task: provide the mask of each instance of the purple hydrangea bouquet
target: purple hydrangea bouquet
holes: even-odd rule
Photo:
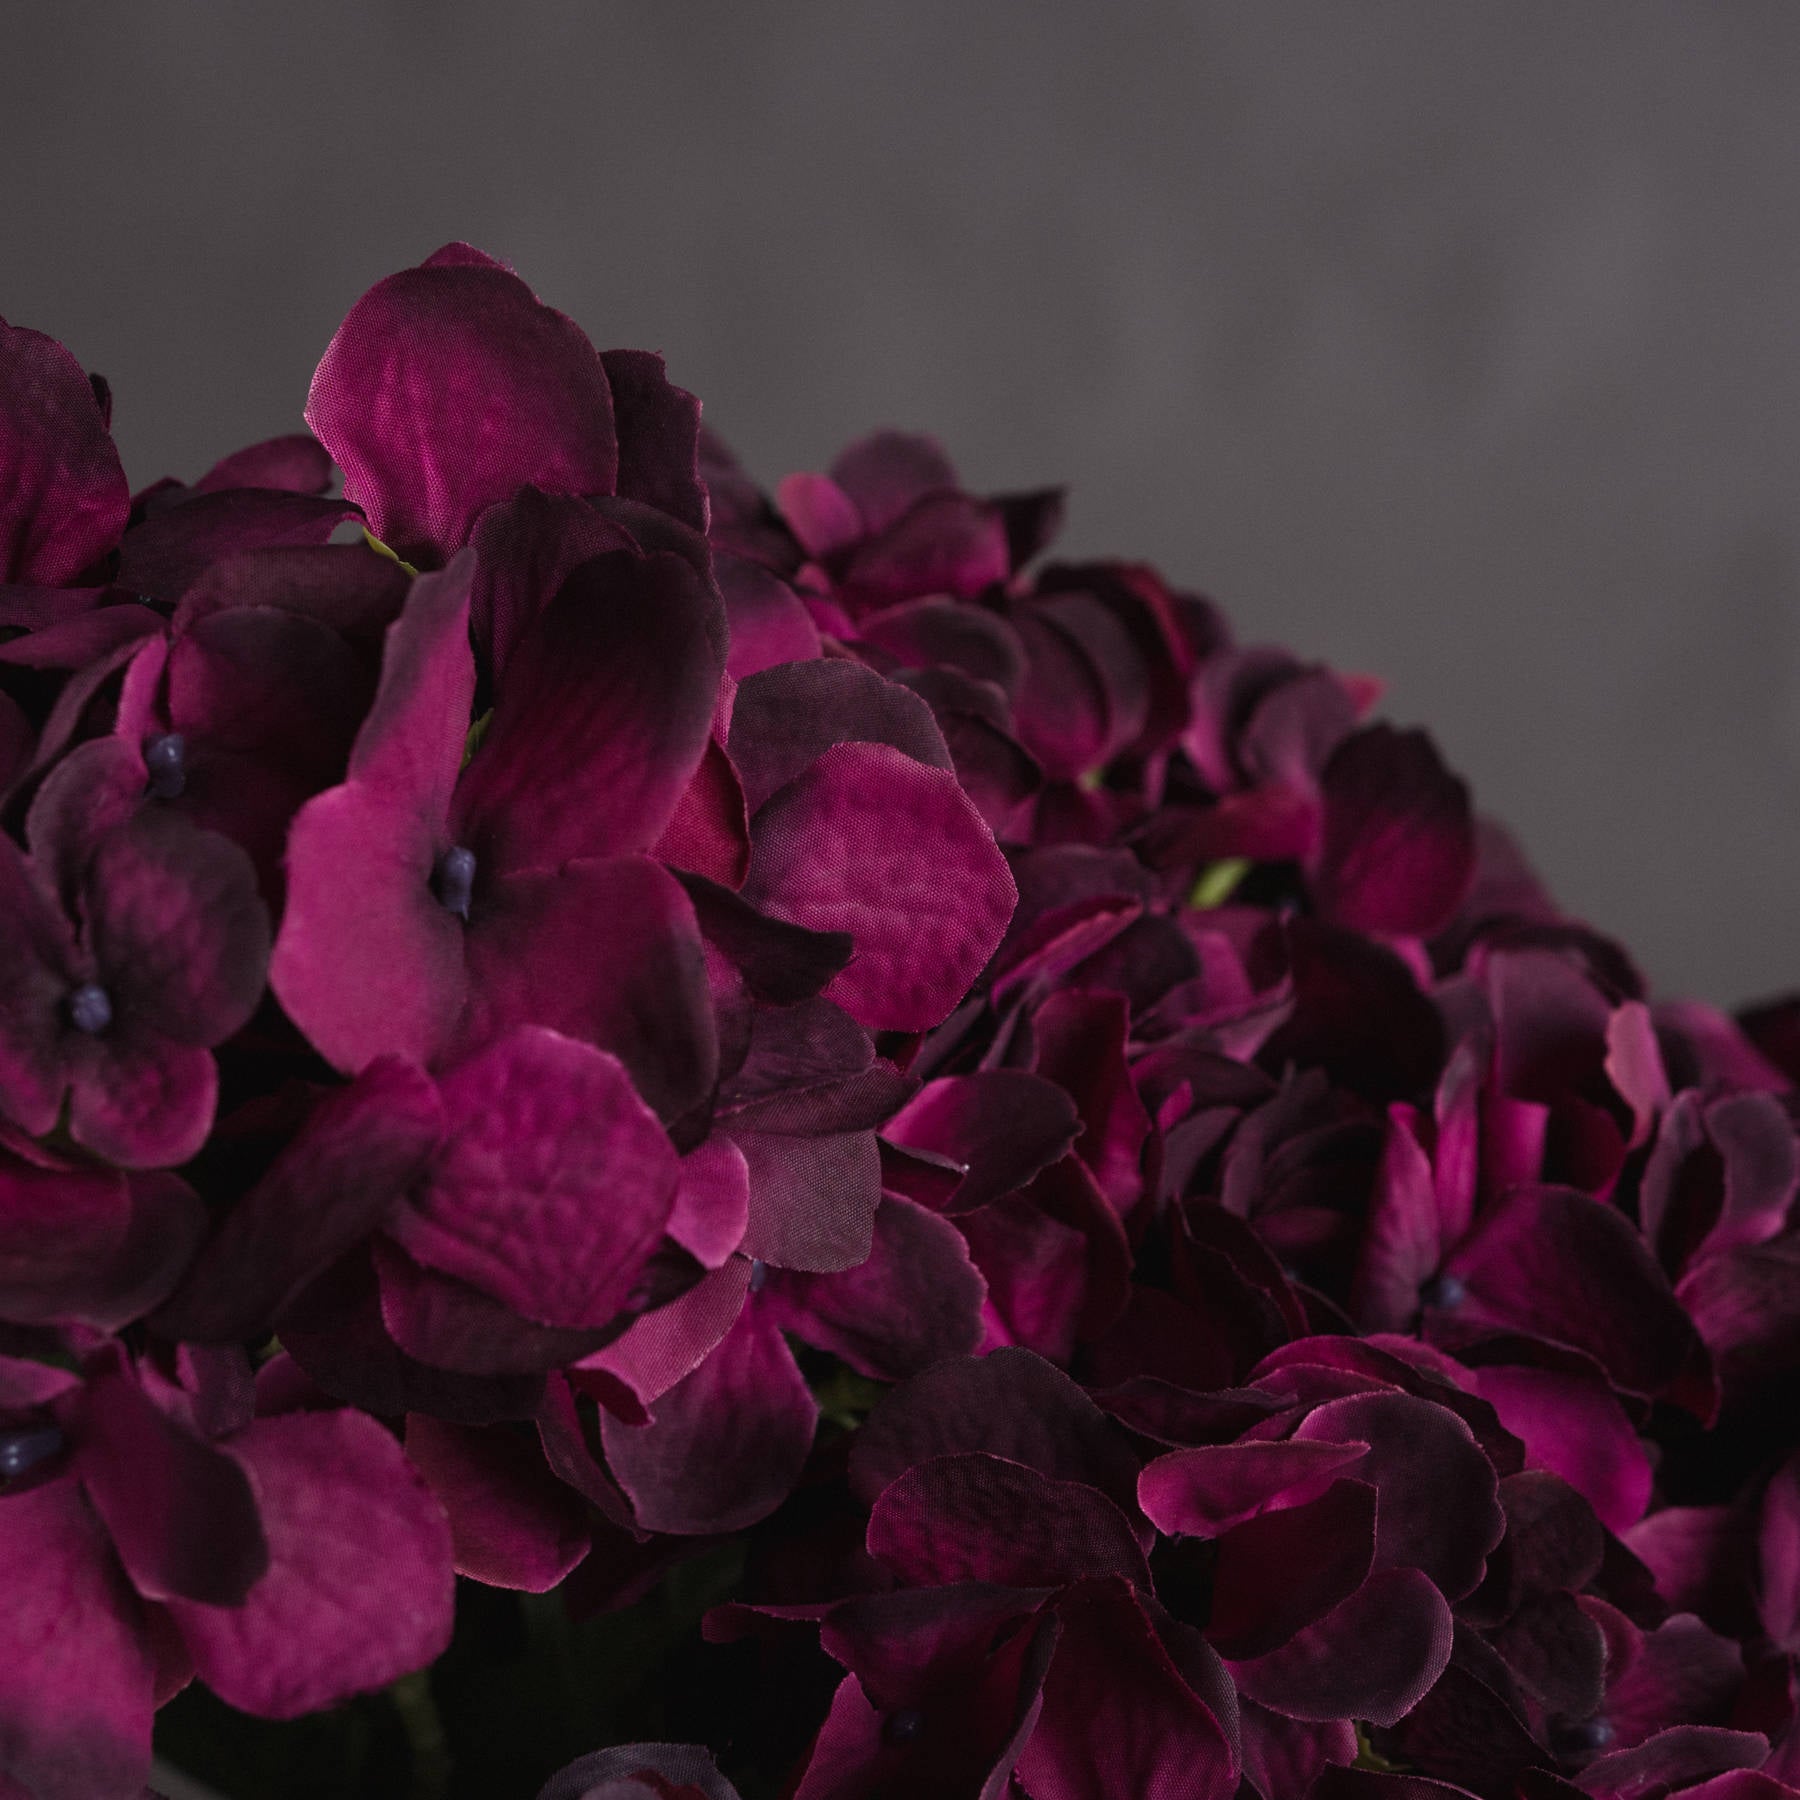
[[[1800,1001],[1744,1013],[1652,1000],[1625,949],[1559,908],[1421,732],[1369,721],[1376,684],[1235,639],[1217,610],[1137,562],[1047,562],[1060,494],[971,495],[931,439],[882,431],[764,494],[648,352],[603,351],[492,258],[454,244],[360,299],[318,365],[302,433],[130,494],[109,431],[110,393],[48,336],[0,327],[0,1797],[137,1800],[159,1754],[240,1800],[303,1794],[629,1800],[1798,1800],[1800,1784]]]

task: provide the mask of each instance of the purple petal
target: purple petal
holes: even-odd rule
[[[853,550],[838,585],[855,607],[882,607],[917,597],[947,593],[968,601],[1006,578],[1010,571],[1004,519],[996,506],[960,493],[939,493],[922,496],[891,525]]]
[[[955,1214],[973,1211],[1021,1187],[1064,1155],[1082,1128],[1073,1101],[1054,1081],[1019,1070],[990,1070],[931,1081],[881,1129],[883,1138],[905,1148],[928,1151],[962,1165],[967,1172],[943,1210]]]
[[[542,1594],[557,1586],[586,1556],[592,1539],[580,1499],[544,1467],[534,1444],[507,1427],[470,1428],[411,1413],[406,1422],[405,1451],[449,1516],[455,1572],[491,1586]]]
[[[0,1745],[0,1777],[14,1793],[36,1800],[88,1800],[135,1791],[150,1769],[153,1670],[142,1610],[111,1554],[104,1534],[73,1480],[64,1478],[6,1497],[4,1531],[0,1531],[0,1574],[9,1602],[0,1613],[0,1715],[6,1722]]]
[[[381,1058],[368,1065],[353,1084],[326,1094],[253,1188],[233,1205],[195,1263],[182,1287],[157,1316],[157,1329],[165,1335],[201,1341],[247,1340],[266,1330],[302,1288],[376,1230],[433,1157],[444,1133],[444,1109],[436,1088],[417,1068],[394,1058]]]
[[[117,543],[129,511],[129,492],[122,466],[95,395],[78,363],[60,343],[38,332],[0,322],[0,420],[5,420],[0,456],[0,580],[47,585],[69,584]]]
[[[268,1572],[239,1607],[219,1608],[181,1600],[168,1602],[203,1679],[226,1703],[264,1718],[293,1718],[382,1686],[431,1662],[449,1643],[453,1606],[451,1533],[443,1510],[393,1437],[373,1420],[352,1411],[298,1413],[258,1420],[226,1445],[256,1485],[271,1558]]]
[[[216,1110],[218,1079],[215,1061],[206,1049],[175,1044],[151,1030],[133,1030],[128,1026],[110,1032],[103,1043],[77,1043],[70,1046],[68,1125],[71,1136],[87,1150],[120,1166],[132,1168],[170,1167],[185,1162],[201,1150]]]
[[[1474,876],[1474,833],[1467,786],[1445,768],[1427,734],[1377,725],[1356,732],[1337,748],[1323,774],[1323,842],[1311,885],[1322,916],[1332,923],[1374,933],[1429,935],[1452,919]]]
[[[714,568],[725,603],[730,630],[729,674],[738,681],[779,664],[817,659],[821,653],[819,631],[802,601],[786,583],[768,569],[739,557],[720,553]]]
[[[633,1427],[602,1414],[601,1431],[608,1465],[631,1500],[638,1524],[648,1529],[685,1535],[741,1530],[771,1514],[793,1488],[810,1448],[819,1411],[774,1322],[750,1305],[720,1345],[695,1370],[655,1402],[651,1424]]]
[[[776,502],[783,518],[806,552],[815,559],[827,558],[855,543],[866,534],[867,525],[859,509],[842,487],[828,476],[801,471],[781,478],[776,487]]]
[[[751,814],[835,745],[852,742],[890,745],[916,762],[944,770],[951,766],[950,756],[928,705],[910,690],[861,665],[838,659],[788,663],[742,680],[733,707],[729,746]]]
[[[642,559],[614,553],[581,565],[533,622],[514,649],[489,730],[458,785],[454,817],[457,842],[470,844],[483,864],[499,872],[554,867],[573,858],[649,849],[667,827],[707,746],[724,659],[723,616],[718,598],[682,558],[664,553]]]
[[[1085,1582],[1057,1603],[1064,1630],[1045,1683],[1043,1710],[1016,1767],[1035,1800],[1228,1800],[1239,1791],[1236,1758],[1217,1717],[1183,1680],[1134,1596],[1115,1580]]]
[[[567,1370],[569,1383],[579,1391],[592,1392],[630,1424],[642,1424],[649,1416],[646,1408],[701,1365],[735,1325],[749,1292],[752,1264],[744,1257],[734,1257],[674,1301],[638,1317],[621,1336]],[[636,1404],[631,1411],[621,1404],[620,1385]]]
[[[955,468],[941,444],[929,435],[882,428],[859,439],[842,450],[830,466],[829,477],[855,505],[868,532],[879,532],[895,521],[920,498],[935,491],[958,491],[959,483]]]
[[[748,871],[750,851],[748,818],[742,789],[725,748],[715,737],[708,741],[699,764],[652,852],[678,872],[698,875],[735,891]]]
[[[1757,1767],[1767,1755],[1767,1740],[1759,1734],[1706,1727],[1677,1725],[1661,1731],[1633,1748],[1615,1751],[1589,1764],[1581,1773],[1579,1788],[1597,1800],[1639,1800],[1678,1785],[1685,1790],[1689,1784],[1724,1772]]]
[[[954,1226],[907,1200],[887,1194],[876,1212],[872,1250],[862,1265],[833,1274],[773,1273],[761,1303],[784,1329],[817,1348],[827,1350],[864,1375],[888,1381],[902,1380],[944,1357],[973,1353],[981,1337],[980,1309],[986,1288]]]
[[[1607,1684],[1604,1715],[1614,1728],[1614,1742],[1621,1751],[1638,1744],[1671,1724],[1725,1726],[1730,1720],[1733,1702],[1744,1682],[1744,1661],[1740,1646],[1689,1614],[1674,1614],[1655,1630],[1645,1635],[1636,1661]]]
[[[923,767],[890,746],[857,743],[832,748],[766,803],[753,820],[753,861],[743,894],[752,905],[815,931],[847,930],[856,944],[851,963],[826,992],[858,1021],[875,1029],[926,1030],[947,1018],[999,944],[1017,898],[1014,882],[988,828],[948,771]]]
[[[298,494],[321,494],[330,484],[333,472],[332,459],[309,431],[275,437],[250,445],[223,458],[193,485],[198,493],[235,488],[275,489]]]
[[[1056,1480],[1021,1464],[982,1451],[934,1457],[912,1467],[884,1488],[871,1509],[866,1548],[904,1583],[924,1587],[971,1580],[1017,1587],[1054,1586],[1086,1577],[1117,1573],[1138,1586],[1149,1587],[1149,1573],[1129,1520],[1103,1494],[1081,1482]]]
[[[574,322],[538,301],[524,282],[496,264],[435,260],[378,282],[349,312],[313,377],[306,420],[345,473],[346,496],[364,507],[376,535],[409,561],[443,562],[468,540],[475,519],[488,504],[509,499],[528,481],[550,491],[584,494],[614,492],[619,460],[610,387],[599,356]]]
[[[750,1176],[745,1158],[728,1137],[715,1133],[683,1158],[674,1209],[668,1223],[667,1232],[709,1270],[720,1268],[741,1243],[747,1224],[750,1200]]]
[[[269,1551],[259,1521],[257,1499],[243,1470],[232,1458],[164,1415],[123,1369],[116,1366],[91,1378],[84,1388],[80,1413],[78,1468],[85,1491],[110,1532],[117,1552],[138,1591],[150,1599],[183,1598],[222,1607],[238,1605],[269,1567]]]
[[[716,1080],[718,1049],[700,934],[691,902],[670,873],[648,857],[624,856],[577,860],[558,869],[496,878],[464,932],[470,998],[449,1054],[464,1056],[524,1025],[540,1026],[594,1045],[620,1059],[644,1099],[665,1118],[675,1119],[708,1096]]]
[[[1272,1654],[1230,1665],[1233,1679],[1243,1693],[1270,1710],[1301,1720],[1362,1719],[1392,1726],[1414,1707],[1447,1667],[1452,1643],[1452,1622],[1448,1606],[1434,1584],[1419,1569],[1400,1567],[1378,1571],[1348,1599]]]

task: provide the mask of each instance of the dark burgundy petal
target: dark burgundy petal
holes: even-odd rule
[[[1616,1748],[1628,1749],[1670,1724],[1727,1725],[1730,1721],[1732,1703],[1744,1681],[1744,1661],[1740,1646],[1689,1614],[1676,1614],[1644,1637],[1639,1655],[1629,1668],[1607,1683],[1604,1713],[1613,1729]]]
[[[259,1519],[257,1498],[242,1468],[229,1456],[170,1419],[149,1400],[129,1373],[115,1365],[88,1380],[80,1409],[78,1468],[86,1494],[107,1526],[121,1561],[141,1595],[160,1600],[179,1597],[220,1607],[237,1606],[269,1567],[269,1551]]]
[[[182,1600],[168,1602],[202,1679],[228,1704],[265,1718],[292,1718],[382,1686],[431,1662],[449,1643],[453,1605],[451,1534],[443,1510],[393,1437],[373,1420],[353,1411],[295,1413],[256,1421],[225,1446],[252,1477],[269,1546],[270,1568],[239,1607],[219,1608]]]
[[[23,1324],[55,1321],[84,1294],[95,1268],[111,1259],[123,1246],[131,1219],[131,1203],[125,1177],[113,1171],[73,1167],[46,1168],[0,1151],[0,1318]]]
[[[746,1308],[722,1343],[701,1365],[655,1402],[651,1424],[632,1427],[603,1414],[600,1427],[608,1465],[630,1498],[638,1524],[651,1530],[688,1535],[740,1530],[768,1516],[791,1491],[810,1448],[819,1411],[774,1322],[753,1305]]]
[[[135,1791],[149,1771],[154,1673],[141,1607],[110,1552],[105,1535],[73,1479],[64,1478],[6,1496],[0,1542],[0,1574],[9,1602],[0,1612],[0,1715],[6,1726],[0,1745],[0,1774],[15,1794],[35,1800],[83,1800]]]
[[[1759,1609],[1762,1626],[1777,1649],[1791,1655],[1800,1655],[1800,1455],[1791,1456],[1772,1479],[1764,1495],[1760,1518],[1759,1555]]]
[[[583,1757],[558,1772],[540,1792],[536,1800],[615,1800],[609,1784],[625,1784],[617,1800],[629,1800],[633,1776],[655,1776],[655,1785],[639,1789],[648,1800],[739,1800],[736,1789],[720,1775],[711,1757],[704,1749],[683,1745],[645,1743],[604,1750]]]
[[[971,1580],[1017,1587],[1049,1586],[1115,1572],[1147,1589],[1150,1577],[1130,1521],[1104,1494],[1082,1482],[1056,1480],[1024,1465],[982,1451],[934,1457],[913,1466],[883,1489],[870,1511],[867,1549],[905,1583],[924,1587]]]
[[[693,906],[674,877],[650,857],[622,856],[573,861],[557,869],[494,878],[463,936],[470,994],[450,1055],[467,1055],[522,1025],[537,1025],[595,1045],[620,1059],[646,1101],[665,1118],[675,1119],[708,1095],[716,1081],[718,1049],[700,934]]]
[[[752,675],[741,681],[733,706],[729,746],[751,813],[835,745],[850,742],[889,744],[919,763],[946,770],[951,766],[948,749],[926,703],[906,688],[861,665],[838,659],[790,663]]]
[[[706,940],[733,965],[755,997],[785,1008],[814,997],[849,961],[854,946],[848,932],[816,933],[760,913],[727,888],[696,874],[678,872],[677,876],[688,893]]]
[[[775,1273],[768,1281],[761,1303],[790,1334],[832,1353],[864,1375],[888,1381],[902,1380],[944,1357],[973,1353],[981,1337],[980,1310],[986,1288],[955,1228],[922,1207],[892,1194],[884,1196],[876,1213],[871,1253],[862,1264],[835,1274]]]
[[[196,493],[237,488],[275,489],[298,494],[320,494],[330,485],[333,472],[332,459],[309,431],[275,437],[246,447],[221,459],[193,485]]]
[[[935,491],[958,491],[959,483],[955,468],[941,444],[929,435],[882,428],[859,439],[842,450],[830,466],[829,477],[855,505],[867,532],[878,532],[890,525],[921,497]]]
[[[1460,905],[1475,873],[1475,842],[1467,785],[1446,770],[1427,734],[1377,724],[1354,733],[1339,746],[1323,772],[1323,839],[1311,886],[1322,916],[1333,923],[1368,932],[1428,935],[1447,923]]]
[[[1296,1429],[1296,1439],[1342,1443],[1363,1442],[1370,1447],[1350,1472],[1379,1490],[1376,1568],[1419,1568],[1450,1599],[1461,1599],[1478,1585],[1486,1555],[1498,1543],[1505,1528],[1495,1471],[1465,1422],[1444,1407],[1405,1394],[1371,1393],[1331,1401],[1312,1410]]]
[[[414,1066],[386,1056],[368,1065],[354,1083],[325,1095],[254,1187],[231,1207],[175,1295],[156,1316],[157,1331],[172,1337],[204,1341],[247,1340],[268,1329],[302,1288],[376,1230],[425,1169],[443,1137],[445,1114],[435,1085]]]
[[[1592,1762],[1581,1772],[1580,1789],[1598,1800],[1641,1800],[1675,1786],[1683,1788],[1724,1772],[1758,1767],[1768,1755],[1767,1740],[1757,1733],[1678,1724],[1661,1731],[1632,1748],[1616,1750]]]
[[[115,545],[126,522],[130,501],[125,475],[96,396],[75,358],[60,344],[39,332],[0,323],[0,522],[0,580],[56,586],[70,583]]]
[[[666,829],[707,746],[724,658],[722,610],[717,596],[682,558],[664,553],[643,559],[613,553],[580,565],[535,619],[513,651],[489,728],[456,789],[455,841],[470,844],[484,864],[501,873],[558,866],[574,857],[611,855],[650,848]]]
[[[545,1467],[534,1444],[507,1427],[470,1428],[411,1413],[406,1420],[405,1451],[449,1516],[455,1572],[492,1586],[539,1593],[555,1588],[586,1556],[592,1539],[580,1499]]]
[[[178,601],[217,561],[251,551],[285,547],[324,546],[343,521],[360,517],[356,506],[345,500],[330,500],[301,494],[241,488],[228,491],[197,494],[131,528],[122,539],[115,582],[130,590],[166,601]]]
[[[946,667],[998,688],[1005,697],[1015,694],[1025,676],[1025,652],[1014,629],[1000,616],[945,600],[911,601],[861,619],[859,636],[912,668]],[[995,721],[1005,723],[1004,712]]]
[[[1245,1695],[1274,1711],[1301,1720],[1361,1719],[1390,1726],[1406,1715],[1446,1669],[1452,1645],[1452,1621],[1447,1605],[1433,1583],[1418,1569],[1401,1567],[1378,1571],[1349,1598],[1273,1653],[1230,1665],[1233,1679]]]
[[[65,1035],[64,1002],[87,972],[79,963],[70,926],[54,901],[41,874],[6,834],[0,834],[0,1017],[0,1109],[33,1136],[49,1132],[56,1124],[65,1085],[63,1039]]]
[[[741,1246],[745,1254],[782,1268],[827,1272],[855,1267],[867,1258],[873,1241],[874,1221],[881,1194],[880,1154],[872,1130],[801,1136],[734,1128],[730,1136],[748,1166],[749,1209]]]
[[[239,847],[171,812],[144,810],[100,844],[89,866],[82,901],[88,938],[121,1024],[141,1023],[177,1043],[210,1049],[246,1023],[262,995],[269,954],[270,927],[249,859]]]
[[[1211,1604],[1204,1628],[1207,1639],[1224,1656],[1241,1659],[1270,1653],[1353,1594],[1370,1574],[1376,1549],[1377,1493],[1370,1483],[1349,1479],[1336,1481],[1315,1499],[1260,1514],[1228,1529],[1219,1540]]]
[[[998,509],[988,502],[953,493],[925,494],[882,532],[851,551],[838,585],[856,606],[884,606],[916,597],[944,593],[966,600],[1005,580],[1010,570],[1004,521]]]
[[[435,259],[380,281],[350,310],[313,377],[306,420],[344,472],[346,495],[367,511],[374,533],[409,561],[442,563],[467,541],[476,518],[491,503],[510,499],[527,482],[553,492],[613,493],[619,466],[610,387],[600,357],[574,322],[538,301],[522,280],[495,263]]]
[[[216,1062],[206,1049],[174,1043],[153,1030],[123,1028],[110,1031],[95,1039],[80,1038],[70,1045],[68,1125],[71,1136],[92,1153],[120,1166],[137,1169],[175,1166],[194,1156],[203,1145],[215,1113],[218,1084]]]
[[[971,1212],[1021,1187],[1066,1152],[1082,1128],[1073,1101],[1054,1081],[1021,1070],[997,1069],[929,1081],[882,1129],[883,1138],[904,1148],[927,1151],[962,1165],[967,1171],[943,1210],[952,1214]]]
[[[618,442],[617,494],[653,506],[703,533],[708,525],[707,496],[698,468],[701,404],[693,395],[667,381],[663,357],[641,350],[611,350],[600,354],[611,391]]]
[[[1218,1718],[1182,1678],[1135,1596],[1116,1580],[1085,1581],[1056,1603],[1064,1631],[1045,1682],[1043,1710],[1016,1766],[1035,1800],[1228,1800],[1239,1791],[1237,1759]]]
[[[1682,1278],[1677,1295],[1707,1345],[1728,1393],[1753,1393],[1768,1388],[1778,1392],[1800,1366],[1800,1233],[1791,1232],[1763,1244],[1737,1247],[1703,1261]]]
[[[851,1490],[867,1505],[905,1469],[935,1456],[983,1451],[1029,1467],[1059,1480],[1089,1483],[1111,1497],[1129,1515],[1135,1515],[1138,1459],[1123,1434],[1071,1379],[1030,1351],[1007,1348],[982,1357],[950,1359],[915,1377],[885,1397],[861,1429],[853,1445],[849,1469]]]
[[[1415,1109],[1398,1103],[1390,1107],[1383,1150],[1370,1198],[1368,1218],[1361,1238],[1351,1301],[1351,1314],[1364,1330],[1403,1331],[1412,1327],[1419,1311],[1421,1290],[1436,1271],[1443,1253],[1436,1181],[1432,1162],[1420,1145]]]
[[[1518,1329],[1585,1351],[1600,1363],[1617,1386],[1628,1392],[1653,1396],[1675,1380],[1693,1342],[1693,1327],[1638,1233],[1620,1212],[1581,1193],[1554,1187],[1519,1187],[1494,1204],[1445,1267],[1463,1286],[1466,1296],[1453,1318]]]
[[[1051,996],[1032,1017],[1036,1072],[1062,1085],[1076,1102],[1084,1129],[1075,1149],[1120,1215],[1127,1214],[1143,1193],[1142,1161],[1152,1122],[1133,1082],[1125,1054],[1129,1032],[1129,1006],[1122,996],[1070,990]]]
[[[1307,1498],[1324,1491],[1342,1471],[1357,1477],[1369,1446],[1365,1442],[1291,1439],[1200,1446],[1159,1457],[1147,1464],[1138,1480],[1138,1495],[1146,1516],[1164,1532],[1215,1538],[1282,1499],[1301,1488]]]
[[[678,872],[697,874],[735,891],[748,871],[750,851],[748,818],[742,789],[727,752],[716,737],[708,740],[699,765],[651,852]]]
[[[642,1424],[649,1417],[648,1406],[702,1364],[732,1328],[743,1309],[753,1275],[753,1265],[746,1257],[734,1256],[673,1301],[641,1315],[616,1339],[566,1370],[568,1381],[577,1391],[589,1393],[628,1424]]]
[[[875,1029],[926,1030],[947,1018],[1001,941],[1017,896],[1012,877],[988,827],[947,770],[927,768],[888,745],[853,743],[830,749],[763,806],[753,821],[753,861],[742,895],[750,904],[812,930],[850,932],[855,946],[851,963],[826,992],[863,1024]]]

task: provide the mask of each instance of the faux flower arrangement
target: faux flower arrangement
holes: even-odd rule
[[[555,1800],[1654,1800],[1800,1797],[1800,1001],[1743,1015],[1650,1000],[1627,952],[1558,908],[1422,733],[1368,722],[1375,684],[1234,640],[1219,613],[1136,562],[1047,563],[1059,494],[970,495],[933,441],[882,432],[764,495],[647,352],[604,352],[488,256],[455,244],[363,296],[319,364],[302,433],[131,496],[109,433],[110,394],[49,337],[0,327],[0,1795],[125,1800],[146,1793],[155,1716],[173,1753],[264,1733],[290,1767],[338,1756],[306,1792],[529,1795]],[[690,1739],[591,1749],[598,1729]]]

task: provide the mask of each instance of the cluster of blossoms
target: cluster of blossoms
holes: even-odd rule
[[[971,496],[930,440],[883,432],[764,495],[646,352],[604,352],[488,257],[456,244],[369,291],[318,367],[303,433],[131,496],[108,431],[109,393],[50,338],[0,324],[0,1793],[40,1800],[128,1800],[145,1791],[155,1711],[195,1679],[243,1713],[290,1720],[427,1669],[450,1642],[455,1580],[626,1608],[699,1553],[736,1543],[740,1575],[703,1629],[813,1714],[590,1755],[552,1779],[543,1800],[868,1800],[1797,1800],[1800,1788],[1800,1001],[1743,1015],[1651,1001],[1626,951],[1560,911],[1421,733],[1367,722],[1374,684],[1235,640],[1214,608],[1133,562],[1046,563],[1059,495]]]

